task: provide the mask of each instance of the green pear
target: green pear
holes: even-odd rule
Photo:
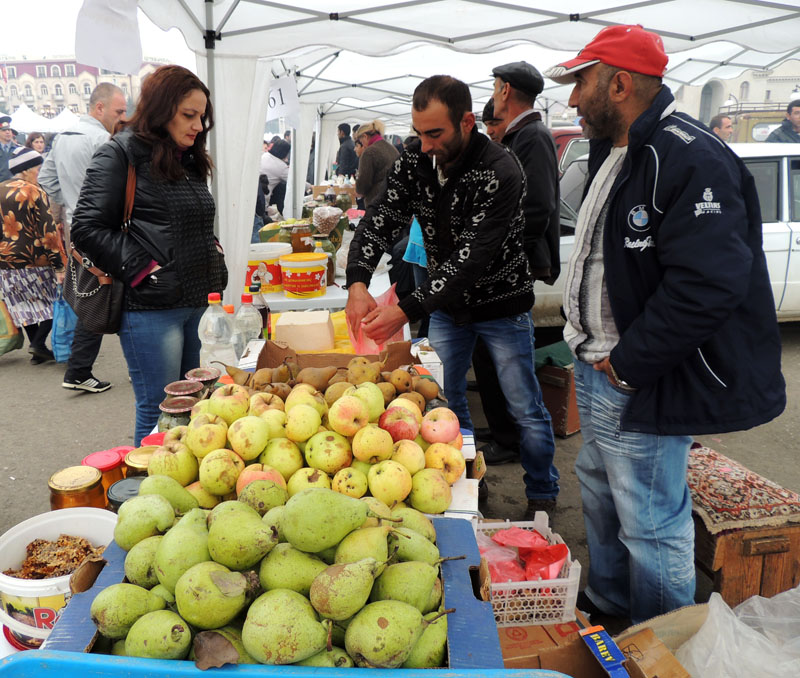
[[[238,496],[238,501],[243,502],[258,512],[260,516],[264,516],[266,512],[275,507],[284,505],[288,499],[288,494],[287,490],[270,480],[264,479],[260,479],[249,482]]]
[[[311,585],[309,598],[315,610],[323,617],[335,620],[345,620],[357,613],[367,603],[376,573],[381,566],[374,558],[365,558],[357,562],[331,565],[316,576]]]
[[[411,529],[421,534],[434,544],[436,540],[436,534],[434,526],[430,519],[418,510],[408,507],[394,508],[391,512],[391,518],[400,518],[403,522],[396,525]]]
[[[262,519],[256,510],[248,507],[249,513],[238,511],[222,513],[216,517],[209,528],[208,539],[208,548],[212,559],[231,569],[240,571],[252,568],[278,543],[278,533],[276,529],[263,523]]]
[[[114,538],[116,542],[123,550],[128,551],[138,542],[148,537],[164,533],[172,527],[175,517],[175,512],[169,501],[161,495],[146,495],[133,497],[125,501],[118,510],[118,519],[114,531]]]
[[[393,528],[386,526],[378,527],[364,527],[354,530],[342,539],[336,550],[335,563],[353,563],[365,558],[373,558],[381,564],[381,570],[389,558],[388,535]]]
[[[155,594],[164,599],[167,605],[171,605],[175,603],[175,598],[174,593],[170,591],[160,584],[158,584],[151,589],[150,588],[151,593]]]
[[[191,646],[192,636],[189,626],[178,614],[168,610],[159,610],[147,614],[138,619],[132,626],[125,640],[125,651],[127,656],[160,659],[184,659],[188,654]]]
[[[195,635],[193,644],[188,659],[195,662],[197,667],[204,670],[213,667],[220,667],[228,663],[245,664],[257,664],[256,660],[251,657],[245,649],[241,637],[241,629],[231,624],[217,629],[203,631]]]
[[[317,614],[309,601],[299,593],[284,589],[276,589],[263,593],[249,607],[242,631],[242,639],[246,651],[260,663],[274,665],[299,662],[322,651],[326,647],[328,634],[327,626],[320,623]]]
[[[125,639],[121,639],[114,642],[111,648],[110,654],[116,656],[126,656],[125,645]]]
[[[315,555],[328,565],[332,565],[335,564],[335,559],[336,551],[338,548],[338,544],[330,547],[321,551],[316,553]]]
[[[282,524],[283,530],[289,543],[300,550],[315,553],[339,543],[348,533],[362,525],[369,511],[367,504],[357,499],[323,488],[310,488],[293,495],[286,504]]]
[[[158,581],[169,591],[174,593],[177,581],[189,568],[198,563],[211,560],[211,556],[208,548],[209,534],[206,524],[206,512],[202,509],[196,508],[191,510],[171,529],[163,536],[155,555],[155,565]]]
[[[443,583],[441,578],[437,577],[431,590],[431,594],[428,603],[423,611],[423,614],[427,614],[438,609],[442,600],[443,590]]]
[[[90,616],[98,630],[102,635],[113,640],[124,638],[136,620],[150,612],[163,609],[165,605],[164,599],[139,586],[127,583],[118,583],[109,586],[99,592],[92,602],[90,609]]]
[[[354,662],[344,650],[333,645],[330,651],[326,649],[304,660],[295,663],[295,665],[302,666],[324,667],[335,668],[349,668],[355,666]]]
[[[179,579],[175,588],[175,599],[179,614],[191,624],[202,629],[212,629],[224,626],[234,619],[247,603],[247,578],[241,572],[232,572],[225,566],[212,561],[205,561],[197,564],[188,569]]]
[[[362,527],[373,527],[383,524],[387,524],[382,520],[389,520],[392,516],[392,509],[382,501],[372,496],[366,496],[359,499],[367,504],[372,514],[365,521]]]
[[[250,515],[253,513],[254,509],[245,503],[234,500],[227,500],[216,505],[207,515],[207,522],[209,529],[210,529],[217,517],[224,514],[236,512],[239,512]]]
[[[447,616],[441,616],[437,613],[431,613],[424,616],[425,621],[433,621],[425,627],[422,634],[413,647],[410,654],[401,667],[405,668],[436,668],[446,666]]]
[[[162,534],[146,538],[134,545],[126,555],[124,563],[124,572],[128,582],[147,589],[151,589],[159,583],[155,568],[155,556],[158,546],[163,538]]]
[[[437,547],[427,539],[417,532],[408,528],[399,527],[394,529],[390,535],[390,543],[397,546],[397,559],[401,561],[421,561],[430,565],[434,565],[438,564],[440,557],[439,551]]]
[[[438,569],[426,563],[417,561],[410,561],[397,563],[389,566],[377,577],[370,596],[370,601],[387,600],[398,600],[409,604],[417,608],[423,614],[431,599],[431,593],[438,576]]]
[[[259,580],[262,587],[266,590],[281,588],[295,591],[307,597],[315,577],[321,572],[327,568],[327,564],[314,555],[299,551],[287,543],[276,545],[262,560],[259,571]]]
[[[384,600],[368,604],[355,616],[348,626],[345,636],[345,649],[358,667],[387,668],[397,668],[406,661],[423,630],[423,616],[415,607],[399,601]]]
[[[199,501],[174,478],[166,475],[150,475],[143,479],[139,487],[138,494],[139,496],[156,494],[165,497],[173,507],[177,514],[182,515],[194,508],[199,508]]]
[[[263,515],[262,522],[268,527],[273,528],[277,531],[279,543],[285,543],[286,539],[281,526],[283,513],[284,513],[284,506],[280,505],[272,508]]]

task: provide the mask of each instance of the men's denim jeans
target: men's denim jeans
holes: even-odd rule
[[[534,370],[534,328],[529,312],[495,320],[456,326],[450,316],[438,310],[430,316],[429,339],[443,363],[445,394],[449,401],[448,405],[458,416],[462,427],[473,430],[466,397],[466,378],[476,340],[480,336],[485,343],[495,364],[499,381],[511,415],[520,430],[520,452],[527,499],[555,499],[558,493],[559,472],[553,464],[555,448],[550,416],[543,403],[541,392]]]
[[[576,472],[580,483],[590,562],[586,595],[601,609],[609,614],[631,617],[634,624],[694,602],[695,582],[694,553],[694,531],[687,477],[688,456],[692,439],[688,436],[662,436],[621,430],[620,419],[631,395],[612,385],[605,374],[588,364],[575,360],[575,379],[583,445],[576,461]]]
[[[165,397],[163,389],[170,382],[182,379],[187,371],[199,366],[199,353],[201,344],[198,334],[198,326],[205,307],[144,311],[124,311],[119,335],[134,390],[136,405],[136,419],[134,443],[138,447],[142,438],[150,433],[157,423],[160,414],[159,405]]]

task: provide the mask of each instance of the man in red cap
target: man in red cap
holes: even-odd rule
[[[747,429],[778,417],[785,407],[785,385],[780,369],[780,341],[762,242],[760,211],[753,178],[730,148],[700,123],[676,111],[673,95],[660,81],[668,60],[660,37],[637,26],[613,26],[602,30],[576,57],[545,72],[558,83],[575,83],[569,102],[584,118],[590,142],[588,188],[581,208],[565,284],[565,339],[573,352],[583,444],[575,466],[581,488],[591,567],[587,587],[578,600],[581,608],[629,618],[636,623],[695,601],[694,536],[686,474],[692,435]]]

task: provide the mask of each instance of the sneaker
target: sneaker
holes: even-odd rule
[[[535,518],[535,513],[539,511],[547,512],[548,517],[548,525],[551,530],[555,530],[554,523],[554,515],[557,503],[555,499],[529,499],[527,508],[523,517],[522,521],[533,521]]]
[[[96,393],[103,392],[111,388],[111,382],[101,381],[91,376],[89,378],[81,381],[77,379],[67,379],[66,376],[62,384],[63,388],[75,390],[82,390],[87,392]]]
[[[498,465],[513,462],[519,460],[519,452],[501,447],[495,443],[489,443],[479,448],[483,454],[486,465]]]

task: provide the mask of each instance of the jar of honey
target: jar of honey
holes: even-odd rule
[[[66,468],[56,472],[50,478],[48,484],[50,491],[50,502],[51,510],[78,507],[85,507],[106,508],[106,498],[102,483],[102,475],[99,469],[92,466],[79,465]]]
[[[116,450],[105,450],[88,454],[82,461],[82,465],[97,468],[102,474],[101,482],[106,496],[110,486],[114,483],[124,478],[123,467],[123,461]]]
[[[126,477],[141,476],[146,476],[149,459],[158,447],[154,445],[150,445],[132,449],[125,457]]]
[[[310,223],[295,223],[292,228],[291,237],[291,241],[293,253],[306,252],[313,252],[314,246]]]

